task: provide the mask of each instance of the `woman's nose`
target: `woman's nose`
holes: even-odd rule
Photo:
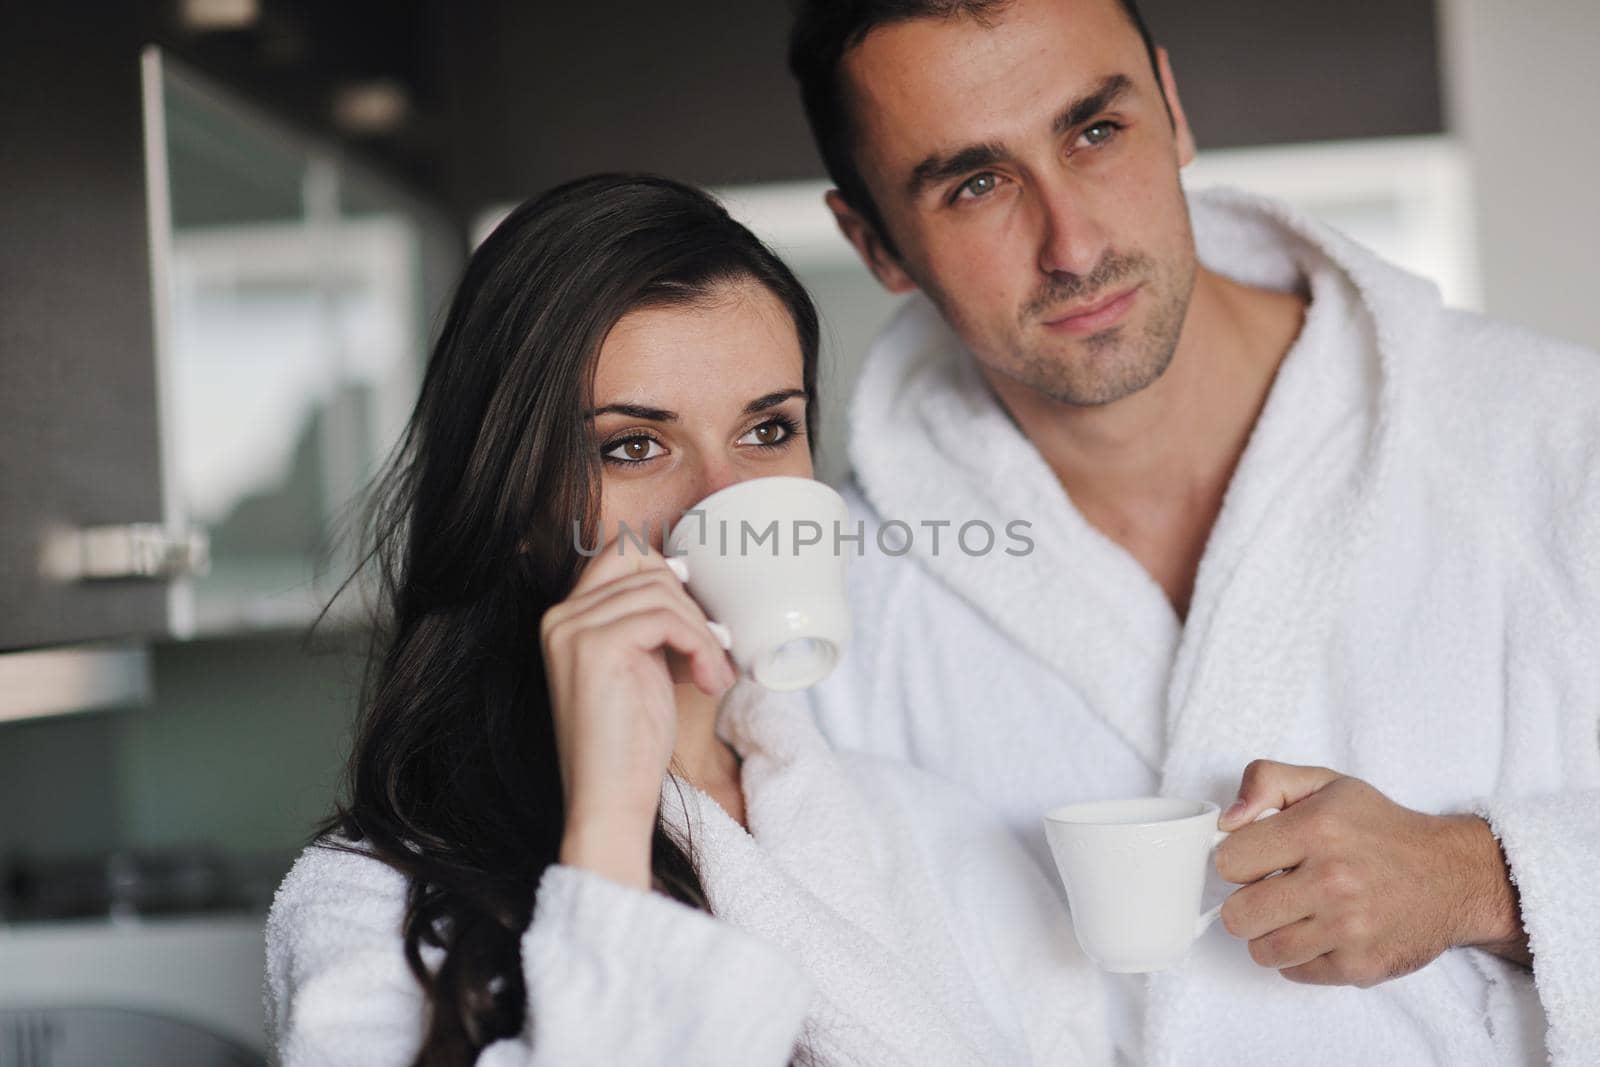
[[[724,461],[705,464],[698,464],[679,485],[678,491],[684,494],[681,504],[684,510],[691,508],[710,495],[743,479],[745,475],[733,464]]]
[[[720,490],[744,480],[751,475],[728,463],[719,463],[704,470],[699,479],[699,493],[695,501],[703,499]]]

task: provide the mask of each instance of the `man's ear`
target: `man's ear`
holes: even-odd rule
[[[909,293],[918,287],[900,265],[898,260],[885,246],[876,229],[870,222],[847,203],[837,189],[827,191],[825,200],[844,236],[855,249],[865,265],[888,291],[895,294]]]
[[[1173,122],[1180,168],[1188,165],[1196,157],[1196,143],[1182,107],[1178,94],[1167,50],[1163,47],[1157,47],[1157,60],[1161,85]]]

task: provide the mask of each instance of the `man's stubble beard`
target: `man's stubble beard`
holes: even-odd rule
[[[1180,340],[1195,280],[1196,267],[1192,259],[1169,270],[1141,272],[1144,282],[1136,300],[1146,304],[1143,324],[1127,321],[1077,340],[1042,339],[1031,344],[1025,339],[1028,325],[1036,335],[1043,329],[1037,316],[1024,321],[1005,367],[994,368],[1035,392],[1060,404],[1078,407],[1105,406],[1139,392],[1156,382],[1170,366]],[[1103,289],[1096,289],[1097,294],[1110,295]]]

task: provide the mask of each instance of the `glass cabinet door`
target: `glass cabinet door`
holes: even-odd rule
[[[145,67],[160,86],[167,218],[155,243],[164,462],[174,512],[210,535],[210,573],[174,585],[173,626],[180,636],[302,624],[313,618],[354,565],[352,546],[337,536],[360,516],[352,505],[398,438],[416,394],[433,318],[460,259],[453,230],[430,208],[317,141],[259,114],[151,49]]]

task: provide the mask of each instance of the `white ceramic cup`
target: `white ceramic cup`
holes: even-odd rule
[[[1220,914],[1220,906],[1201,915],[1200,908],[1211,853],[1229,834],[1218,830],[1219,806],[1210,802],[1156,797],[1088,803],[1054,809],[1044,816],[1046,836],[1066,890],[1075,933],[1082,950],[1104,970],[1121,973],[1140,973],[1166,969],[1181,963],[1192,944]]]
[[[676,523],[666,543],[667,556],[681,559],[687,568],[686,586],[711,620],[726,629],[730,654],[739,670],[764,687],[780,691],[802,689],[820,682],[836,665],[849,638],[851,626],[845,582],[847,554],[837,535],[846,531],[847,507],[840,495],[821,481],[787,476],[752,479],[731,485],[705,498]]]

